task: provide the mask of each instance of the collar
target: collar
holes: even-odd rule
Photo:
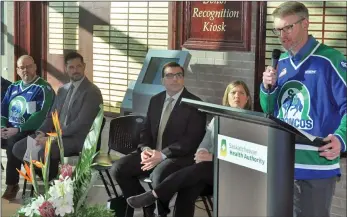
[[[179,98],[182,93],[184,89],[184,86],[179,92],[172,96],[168,95],[167,91],[166,93],[166,97],[165,101],[167,101],[170,97],[174,99],[174,101],[175,101]]]
[[[77,89],[84,80],[86,76],[82,76],[84,77],[78,81],[70,81],[70,87],[72,83],[74,85],[74,89],[77,90]]]
[[[299,51],[296,55],[294,55],[290,52],[288,52],[289,55],[291,59],[295,62],[299,62],[305,58],[312,50],[317,44],[319,42],[311,35],[309,35],[307,42],[305,44]]]
[[[24,88],[28,87],[35,83],[36,83],[37,79],[38,81],[40,77],[39,76],[35,76],[37,77],[35,78],[31,81],[32,82],[26,83],[22,80],[21,81],[21,86]]]

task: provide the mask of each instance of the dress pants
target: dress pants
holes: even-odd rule
[[[13,150],[15,143],[33,133],[32,131],[28,131],[24,132],[20,132],[13,136],[7,139],[1,139],[1,144],[2,148],[6,148],[7,159],[6,172],[6,185],[14,185],[19,183],[19,174],[16,169],[20,170],[21,168],[22,160],[17,159],[13,153]],[[26,142],[24,145],[26,150]],[[24,152],[23,157],[25,153],[26,152]]]
[[[57,140],[53,140],[51,146],[51,158],[49,172],[49,180],[55,179],[57,175],[59,170],[60,154],[60,152],[58,144],[57,145]],[[64,155],[66,157],[71,156],[78,155],[81,150],[82,152],[82,148],[78,147],[72,138],[68,137],[63,137]],[[26,151],[27,138],[23,138],[23,139],[19,141],[15,144],[14,145],[12,152],[15,157],[19,160],[22,161]],[[41,149],[39,152],[38,157],[44,161],[44,147],[43,145]],[[39,176],[42,176],[41,171],[42,170],[37,170]],[[32,135],[33,138],[35,138],[35,135]]]
[[[296,180],[294,184],[294,217],[330,217],[330,212],[332,201],[333,195],[335,191],[336,181],[336,177],[331,177],[333,178],[310,180]]]
[[[122,191],[125,198],[143,193],[144,193],[144,190],[140,183],[139,178],[142,176],[146,176],[150,175],[152,182],[153,188],[156,188],[166,177],[175,172],[183,168],[185,164],[179,164],[172,159],[168,158],[159,163],[155,168],[149,171],[142,171],[141,168],[144,165],[141,165],[141,157],[140,153],[132,153],[128,155],[123,157],[119,160],[114,163],[112,170],[114,176]],[[168,201],[158,204],[158,215],[165,215],[170,212],[168,205],[169,201]],[[132,217],[134,212],[134,211],[129,205],[127,208],[127,217]]]
[[[174,173],[169,176],[156,187],[154,189],[158,197],[159,201],[167,202],[173,197],[176,192],[178,193],[175,206],[174,217],[194,217],[195,205],[196,200],[205,188],[209,186],[213,187],[213,164],[212,160],[207,162],[201,162],[184,168]]]

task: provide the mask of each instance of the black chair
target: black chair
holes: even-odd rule
[[[208,186],[201,192],[200,197],[203,203],[204,203],[205,209],[209,217],[212,217],[213,205],[212,199],[213,195],[213,186]]]
[[[100,150],[101,146],[101,142],[102,132],[104,128],[106,121],[105,117],[104,119],[103,117],[102,126],[101,124],[100,134],[98,140],[96,151],[98,152]],[[25,179],[24,181],[22,194],[22,198],[24,198],[26,193],[27,180]],[[32,184],[31,188],[30,197],[33,197],[34,188]],[[79,153],[77,153],[75,154],[68,157],[71,157],[79,156]]]
[[[113,160],[111,159],[110,154],[111,150],[113,150],[125,155],[126,155],[136,150],[140,140],[140,132],[143,127],[145,119],[143,116],[131,115],[127,115],[129,116],[124,116],[118,117],[110,121],[109,138],[109,144],[108,142],[109,149],[106,157],[109,161],[109,165],[98,165],[94,166],[94,169],[98,170],[102,181],[105,187],[107,193],[110,198],[112,198],[108,185],[103,174],[104,171],[108,178],[108,182],[112,187],[115,196],[118,197],[115,185],[112,180],[109,170],[112,166]]]
[[[104,116],[100,131],[100,135],[99,136],[97,145],[96,152],[100,151],[101,146],[102,134],[106,121],[105,117]]]

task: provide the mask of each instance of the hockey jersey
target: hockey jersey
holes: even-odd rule
[[[54,96],[54,92],[48,82],[39,77],[35,81],[28,86],[24,87],[23,85],[23,81],[18,81],[10,85],[1,104],[1,127],[12,127],[19,128],[20,132],[25,131],[33,131],[38,129],[44,120],[53,102]]]
[[[262,83],[260,94],[261,108],[266,112],[272,112],[278,118],[288,123],[297,128],[305,131],[315,136],[325,137],[332,133],[338,138],[341,143],[341,151],[346,151],[346,111],[347,107],[346,66],[346,59],[339,51],[320,43],[314,38],[310,36],[308,41],[295,57],[287,53],[282,54],[279,61],[277,70],[278,74],[278,78],[277,83],[268,96],[268,94]],[[319,156],[318,148],[305,144],[296,144],[295,161],[295,179],[316,179],[333,177],[340,174],[340,159],[329,160],[324,157]]]

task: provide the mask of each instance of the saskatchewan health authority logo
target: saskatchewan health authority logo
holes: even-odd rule
[[[227,156],[227,148],[226,139],[222,139],[221,141],[220,152],[220,156],[225,157]]]
[[[226,161],[246,167],[266,173],[267,171],[267,147],[265,146],[253,143],[247,141],[229,137],[219,134],[218,137],[219,159]]]

